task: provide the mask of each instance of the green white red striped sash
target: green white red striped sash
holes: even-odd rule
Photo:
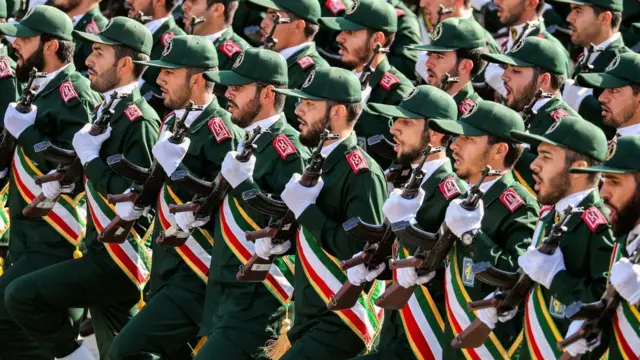
[[[150,255],[145,243],[147,239],[143,239],[132,229],[126,241],[122,244],[112,243],[105,243],[103,244],[114,261],[140,291],[143,289],[150,276],[150,268],[151,264]],[[116,215],[115,208],[93,187],[92,182],[85,178],[85,189],[87,196],[88,211],[96,229],[100,234]]]
[[[403,326],[412,350],[417,359],[421,360],[434,359],[442,359],[443,354],[441,344],[445,342],[444,335],[444,321],[435,304],[427,287],[418,285],[415,289],[413,294],[406,305],[400,311]],[[398,258],[403,259],[409,256],[408,252],[404,247],[398,253]],[[393,271],[394,281],[396,281],[396,271]]]
[[[80,194],[74,199],[67,195],[62,194],[48,215],[42,218],[73,246],[77,246],[85,235],[86,217],[82,208],[84,204],[84,194]],[[12,173],[18,190],[23,199],[27,203],[31,203],[36,197],[42,193],[41,187],[35,183],[34,177],[44,175],[31,160],[27,156],[20,145],[15,150],[12,162]]]
[[[208,280],[208,273],[210,268],[211,258],[210,254],[213,244],[213,238],[206,229],[196,228],[191,234],[184,244],[175,248],[176,251],[197,276],[206,283]],[[157,218],[164,232],[172,226],[176,226],[175,216],[169,212],[169,206],[183,203],[173,191],[170,187],[165,184],[160,193],[158,207],[158,216]]]
[[[261,229],[248,215],[242,208],[236,199],[227,195],[221,205],[216,226],[220,226],[221,233],[225,242],[241,263],[246,264],[255,252],[254,248],[255,244],[247,240],[245,236],[245,231],[251,231]],[[294,265],[292,256],[285,256],[281,257],[277,257],[272,265],[266,278],[263,282],[270,292],[285,306],[289,305],[293,295],[293,285]]]
[[[475,320],[476,316],[473,311],[469,311],[467,307],[467,303],[476,299],[471,299],[462,282],[459,263],[457,253],[457,244],[454,244],[450,258],[445,274],[445,301],[447,317],[449,324],[454,336],[456,336],[469,326]],[[493,332],[491,332],[487,341],[481,347],[470,349],[461,349],[466,359],[510,359],[512,355],[518,348],[521,341],[522,335],[520,334],[508,352],[503,346]]]
[[[5,207],[8,193],[9,185],[8,182],[0,192],[0,239],[4,235],[9,228],[10,222],[8,207]]]
[[[337,260],[321,248],[309,232],[301,226],[296,236],[298,260],[301,264],[307,278],[312,286],[323,301],[328,304],[347,280],[347,276],[341,269]],[[382,326],[384,311],[373,303],[384,291],[385,287],[383,281],[375,281],[369,294],[362,293],[355,305],[351,308],[335,312],[352,331],[362,339],[368,350],[371,346]]]
[[[622,359],[637,359],[640,355],[640,314],[635,306],[631,305],[627,302],[623,298],[613,317],[613,327],[617,349],[610,349],[610,351],[619,352]],[[611,266],[622,257],[622,246],[617,242],[612,253]]]

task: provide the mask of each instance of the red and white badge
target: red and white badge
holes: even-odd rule
[[[125,108],[124,112],[125,116],[129,119],[130,122],[132,122],[143,116],[143,114],[139,108],[134,104],[132,104]]]
[[[304,70],[305,70],[313,65],[314,65],[314,60],[310,57],[312,56],[306,56],[302,58],[298,60],[297,59],[297,64]]]
[[[509,210],[512,213],[519,209],[524,203],[524,201],[511,187],[504,192],[500,195],[499,199]]]
[[[223,141],[231,138],[230,132],[220,117],[215,117],[210,119],[208,123],[209,128],[215,137],[217,142],[220,143]]]
[[[346,6],[342,0],[325,0],[325,5],[334,16],[337,16],[341,11],[345,11],[346,10]]]
[[[5,57],[0,57],[0,79],[1,79],[9,77],[13,75],[8,59]]]
[[[459,188],[454,179],[451,175],[439,184],[439,188],[446,200],[449,200],[455,196],[460,194],[461,192],[460,188]]]
[[[175,34],[172,32],[167,32],[163,34],[161,38],[161,42],[163,47],[166,47],[169,42],[175,37]]]
[[[100,33],[100,29],[96,22],[93,20],[92,20],[86,25],[85,30],[85,32],[92,34],[96,34]]]
[[[385,72],[379,83],[381,86],[387,90],[390,90],[392,86],[400,82],[400,80],[394,74],[389,72]]]
[[[287,136],[283,134],[280,134],[275,137],[273,141],[273,145],[280,156],[284,160],[291,154],[296,153],[296,148]]]
[[[72,82],[69,80],[60,85],[59,90],[61,96],[64,102],[67,104],[72,100],[79,97],[73,86]]]
[[[463,100],[458,107],[458,109],[461,115],[465,115],[473,108],[474,104],[474,103],[471,99],[467,98],[468,99]]]
[[[558,121],[567,116],[569,116],[569,113],[563,109],[556,109],[551,115],[552,118],[556,121]]]
[[[354,173],[358,173],[360,171],[364,169],[368,169],[369,167],[367,162],[363,155],[361,154],[359,150],[355,150],[345,156]]]
[[[237,53],[242,52],[242,50],[239,45],[232,40],[225,40],[221,45],[219,48],[221,52],[225,54],[227,57],[231,58]]]
[[[592,232],[595,232],[600,225],[604,225],[608,223],[606,217],[601,213],[599,209],[593,206],[583,213],[582,219],[587,225]]]

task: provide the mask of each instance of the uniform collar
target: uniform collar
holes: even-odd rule
[[[448,162],[448,158],[444,158],[442,159],[438,159],[425,162],[423,166],[422,165],[422,170],[424,174],[421,185],[431,177],[444,163]],[[412,168],[415,169],[417,166],[417,164],[412,164]]]
[[[348,135],[348,136],[341,138],[334,142],[328,145],[322,147],[320,154],[326,159],[331,153],[334,149],[335,149],[348,138],[351,134]]]
[[[260,126],[262,130],[263,131],[264,131],[274,125],[283,115],[283,113],[279,113],[272,116],[255,122],[251,124],[244,129],[247,132],[252,132],[256,127]]]
[[[211,34],[205,36],[209,41],[213,43],[217,41],[228,29],[229,28],[225,28],[215,33]]]
[[[166,17],[157,19],[150,21],[143,25],[153,34],[166,22],[168,21],[170,17],[168,16]]]
[[[196,110],[189,112],[185,121],[185,125],[189,128],[202,112],[205,109],[211,104],[209,103],[203,106],[202,110]],[[175,118],[177,119],[181,119],[185,113],[186,109],[182,108],[180,109],[175,110]]]
[[[84,14],[81,14],[74,16],[71,18],[73,26],[74,28],[77,25],[86,14],[87,13],[82,13]]]
[[[593,188],[581,191],[572,194],[560,200],[555,204],[555,208],[556,212],[561,214],[570,206],[577,207],[587,196],[591,194],[594,190]]]
[[[112,93],[116,92],[121,95],[127,95],[131,94],[134,90],[138,88],[138,82],[136,81],[129,84],[119,87],[115,89],[112,89],[102,94],[105,101],[102,102],[97,112],[97,118],[100,118],[104,105],[109,102],[111,97]],[[119,103],[121,99],[116,99],[113,104],[111,108],[115,108],[118,103]]]
[[[73,63],[69,63],[55,71],[48,73],[47,74],[44,78],[38,78],[34,79],[33,84],[34,86],[38,86],[38,89],[36,91],[36,95],[37,95],[46,88],[49,83],[60,73],[63,71]]]
[[[545,105],[550,101],[553,99],[551,98],[544,98],[537,100],[532,109],[532,110],[534,113],[535,114]]]
[[[628,235],[626,241],[626,248],[627,254],[632,254],[640,244],[640,224],[636,225]]]
[[[617,134],[619,134],[619,136],[636,135],[640,135],[640,123],[636,124],[635,124],[623,127],[617,129]]]
[[[307,47],[313,45],[313,42],[306,42],[301,44],[281,50],[280,53],[285,59],[288,59],[296,53],[302,49]]]
[[[480,185],[480,189],[483,193],[487,193],[496,182],[501,179],[502,176],[501,176],[497,178],[489,181],[486,181],[481,184]]]
[[[601,51],[595,50],[591,53],[589,61],[590,65],[596,59],[601,52],[607,49],[610,45],[621,37],[621,33],[620,32],[616,32],[609,38],[600,44],[596,44],[596,48],[600,48],[603,50]],[[584,54],[588,53],[588,48],[584,48]]]

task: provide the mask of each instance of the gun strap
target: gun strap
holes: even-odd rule
[[[640,313],[637,308],[622,298],[620,304],[617,308],[612,320],[613,330],[615,337],[615,345],[610,346],[610,359],[635,359],[640,353]],[[624,256],[623,252],[624,246],[617,242],[614,247],[612,254],[611,263],[610,267],[621,258]]]

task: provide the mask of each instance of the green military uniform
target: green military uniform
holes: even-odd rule
[[[17,141],[18,146],[14,156],[14,165],[9,174],[9,196],[7,202],[11,214],[10,220],[13,225],[10,230],[12,240],[9,249],[11,264],[0,279],[0,298],[4,300],[7,287],[21,277],[45,267],[71,258],[75,247],[82,240],[83,228],[79,222],[78,208],[71,207],[71,211],[77,215],[75,226],[70,224],[68,228],[57,230],[50,218],[28,218],[21,215],[24,207],[39,194],[40,188],[30,185],[33,191],[25,191],[25,183],[19,179],[32,183],[32,176],[45,174],[56,167],[34,151],[34,145],[46,139],[63,148],[70,148],[73,134],[91,120],[91,112],[101,100],[100,95],[90,90],[89,81],[76,72],[73,64],[68,64],[42,87],[38,89],[33,104],[38,108],[35,124],[26,128]],[[59,10],[46,6],[38,7],[18,25],[0,24],[0,34],[19,37],[32,36],[34,32],[38,34],[45,33],[51,34],[71,41],[72,25],[70,19]],[[36,345],[10,317],[6,304],[2,300],[0,307],[0,354],[3,359],[50,359],[51,355],[46,353]],[[37,86],[42,86],[42,81],[36,81]]]
[[[211,254],[211,265],[207,289],[201,334],[208,335],[208,340],[195,359],[228,358],[238,359],[253,358],[262,358],[259,350],[268,339],[275,336],[291,299],[292,282],[287,263],[278,269],[278,278],[268,278],[262,283],[239,282],[236,278],[239,266],[248,260],[252,251],[243,231],[266,227],[268,223],[268,217],[255,211],[243,202],[241,193],[256,188],[272,194],[280,194],[293,173],[301,173],[310,152],[298,141],[298,132],[287,123],[283,114],[275,122],[258,137],[255,143],[256,166],[252,177],[240,184],[228,194],[221,205],[221,210],[214,220],[213,248]],[[206,73],[204,78],[227,86],[248,84],[258,82],[277,85],[287,85],[286,64],[283,58],[272,51],[255,49],[247,49],[236,62],[232,70]]]
[[[403,1],[399,0],[390,0],[389,3],[393,6],[397,16],[397,31],[388,56],[389,62],[409,79],[415,81],[415,65],[418,55],[417,51],[411,49],[410,46],[419,45],[422,43],[420,35],[420,30],[417,17]]]
[[[83,15],[79,22],[74,26],[74,30],[95,34],[100,32],[106,25],[108,21],[106,17],[100,12],[100,8],[97,3],[93,8]],[[87,70],[87,66],[85,64],[86,59],[88,58],[92,51],[92,43],[81,39],[75,39],[76,46],[74,56],[74,63],[78,71],[85,74]]]
[[[340,315],[327,309],[328,300],[346,280],[346,276],[333,261],[349,259],[362,248],[362,242],[354,241],[342,227],[342,223],[351,218],[358,217],[367,223],[379,224],[383,221],[382,207],[386,193],[386,182],[382,169],[358,147],[355,135],[351,133],[326,155],[321,176],[324,184],[315,202],[304,209],[297,217],[299,225],[296,247],[298,258],[295,265],[295,319],[293,327],[287,334],[292,346],[282,359],[348,359],[370,347],[381,325],[380,314],[371,306],[364,306],[365,315],[356,315],[358,321],[371,322],[371,329],[350,329],[356,311],[348,310]],[[278,91],[292,97],[320,101],[334,101],[341,104],[361,102],[362,98],[359,81],[353,73],[339,68],[317,69],[300,90],[284,90]],[[362,295],[364,301],[372,302],[376,298]]]
[[[192,240],[180,247],[163,246],[154,242],[153,249],[150,298],[146,305],[124,328],[115,339],[110,351],[110,359],[135,359],[144,355],[153,355],[157,358],[190,359],[191,353],[188,342],[196,337],[202,317],[210,258],[212,225],[192,233]],[[241,130],[231,122],[230,114],[221,108],[215,98],[200,112],[192,112],[194,119],[189,128],[190,145],[181,167],[205,181],[212,181],[216,176],[226,153],[235,149],[243,134]],[[218,66],[215,47],[204,39],[192,36],[180,36],[173,39],[169,50],[160,59],[142,63],[151,66],[165,68],[213,68]],[[176,225],[172,215],[166,211],[170,205],[187,202],[193,197],[190,192],[171,183],[167,183],[159,199],[152,238],[156,239],[161,233]],[[161,129],[169,131],[184,112],[182,109],[168,115]],[[184,57],[185,52],[191,56]]]
[[[445,333],[451,337],[456,336],[475,319],[476,315],[465,306],[467,301],[481,300],[495,289],[475,279],[471,270],[472,264],[486,261],[495,267],[507,271],[514,271],[518,268],[517,257],[524,252],[530,243],[539,208],[535,199],[515,178],[512,171],[506,171],[487,188],[482,186],[484,211],[480,230],[475,236],[475,240],[471,245],[455,244],[445,271],[445,301],[447,305],[447,321],[445,321]],[[486,101],[481,101],[457,122],[437,120],[430,121],[429,126],[433,130],[454,135],[466,135],[470,136],[493,135],[508,141],[513,141],[508,130],[524,130],[524,125],[517,113],[501,105]],[[481,347],[471,350],[459,350],[444,346],[445,359],[464,358],[472,350],[481,358],[509,358],[516,352],[521,342],[519,336],[522,323],[515,320],[508,323],[498,324],[493,331],[494,336]]]
[[[442,358],[442,347],[451,342],[446,340],[440,324],[443,326],[442,319],[446,318],[444,298],[444,271],[438,271],[434,279],[430,280],[425,289],[417,286],[413,300],[421,304],[432,300],[436,306],[435,310],[427,306],[421,306],[417,309],[405,309],[414,318],[423,318],[435,338],[423,331],[418,330],[405,321],[399,311],[387,311],[379,345],[376,353],[359,357],[360,360],[370,359],[399,360],[422,356],[438,359]],[[427,178],[423,179],[421,187],[426,194],[416,218],[418,225],[426,231],[436,233],[443,222],[448,204],[454,199],[465,194],[466,185],[454,172],[450,159],[446,158],[438,168]],[[394,118],[437,119],[447,119],[452,120],[457,118],[456,105],[449,95],[431,86],[419,86],[416,93],[401,103],[399,107],[390,107],[386,105],[370,104],[371,108]],[[417,249],[412,245],[399,243],[398,258],[407,258]],[[431,161],[427,161],[424,166],[428,167]],[[402,313],[406,318],[407,314],[403,309]],[[425,108],[426,103],[431,105]]]
[[[85,242],[87,254],[80,259],[64,261],[16,279],[6,290],[6,306],[14,320],[45,350],[56,357],[64,357],[77,349],[76,330],[67,320],[68,307],[90,307],[100,353],[107,354],[112,338],[135,312],[135,305],[140,298],[140,292],[146,282],[149,266],[143,236],[137,236],[125,245],[110,244],[106,246],[96,240],[101,229],[108,224],[102,217],[110,210],[106,200],[97,200],[100,194],[120,193],[127,189],[130,181],[113,172],[106,163],[106,158],[115,154],[124,154],[133,163],[145,166],[150,165],[150,148],[157,135],[159,120],[157,115],[140,94],[135,83],[121,92],[129,94],[116,104],[111,122],[111,137],[101,147],[100,156],[88,162],[85,167],[88,217]],[[105,32],[98,35],[80,32],[74,34],[90,41],[111,45],[125,45],[148,55],[151,47],[151,34],[140,24],[131,19],[120,17],[113,20],[112,24]],[[129,248],[136,253],[135,258],[128,253]],[[144,235],[145,228],[137,228],[138,232]],[[80,291],[67,291],[72,288]]]
[[[218,70],[230,70],[238,55],[243,51],[251,46],[242,37],[235,33],[232,27],[228,27],[213,43],[217,51],[218,63]],[[222,86],[218,86],[215,93],[218,97],[218,103],[223,109],[226,108],[227,100],[224,95],[226,88]]]
[[[609,263],[606,259],[610,258],[614,240],[608,220],[608,211],[594,186],[575,206],[582,209],[582,213],[572,214],[566,225],[567,230],[560,240],[559,247],[563,255],[564,268],[555,273],[550,281],[550,286],[537,284],[524,305],[526,318],[524,343],[520,352],[520,359],[538,358],[540,353],[545,358],[558,358],[561,354],[556,345],[555,333],[566,334],[570,321],[564,317],[565,306],[577,301],[589,304],[599,299],[605,288]],[[567,148],[596,160],[603,161],[607,152],[607,140],[603,133],[594,125],[578,117],[569,116],[562,119],[557,126],[551,128],[543,135],[534,135],[521,132],[512,132],[513,136],[536,147],[542,142],[563,148]],[[557,214],[565,209],[556,209],[549,206],[543,210],[533,241],[535,246],[540,245],[544,233],[549,231]],[[603,352],[598,349],[582,358],[599,359]],[[524,264],[523,258],[528,258],[529,252],[519,259],[519,263]],[[534,274],[528,270],[522,269],[534,279]],[[556,267],[550,262],[549,268]]]

